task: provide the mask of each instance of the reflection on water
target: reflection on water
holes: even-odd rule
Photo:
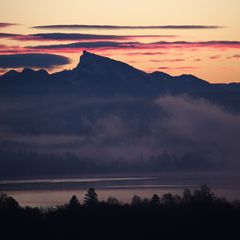
[[[4,191],[17,200],[22,206],[52,206],[61,205],[67,203],[72,195],[77,195],[82,202],[87,189],[91,187],[95,188],[98,194],[99,200],[105,200],[111,196],[118,198],[121,202],[129,202],[134,194],[144,197],[150,198],[154,194],[162,195],[169,192],[181,195],[184,189],[187,188],[193,190],[199,187],[202,183],[207,183],[218,196],[228,198],[229,200],[240,199],[240,189],[239,185],[235,185],[236,181],[232,178],[220,175],[203,175],[181,174],[179,175],[163,174],[159,176],[147,177],[114,177],[80,178],[29,179],[21,180],[0,180],[0,191]]]
[[[95,182],[114,181],[123,181],[142,180],[155,179],[152,177],[142,177],[140,178],[70,178],[52,179],[51,178],[45,179],[37,179],[11,180],[0,180],[0,185],[9,184],[23,184],[36,183],[34,184],[43,183],[76,183]]]

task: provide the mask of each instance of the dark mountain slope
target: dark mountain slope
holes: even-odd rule
[[[239,90],[238,84],[224,85],[214,85],[200,79],[192,75],[183,75],[174,77],[164,73],[156,72],[148,74],[122,62],[117,61],[104,57],[100,56],[84,51],[82,56],[80,58],[80,62],[75,69],[56,73],[50,75],[44,70],[34,71],[30,69],[24,69],[21,73],[14,71],[9,72],[0,77],[0,82],[1,94],[11,94],[15,95],[28,94],[45,94],[50,93],[59,94],[69,94],[102,96],[111,95],[127,95],[147,97],[152,97],[164,93],[174,93],[172,94],[191,93],[209,91],[214,92],[222,90],[226,90],[235,88]]]

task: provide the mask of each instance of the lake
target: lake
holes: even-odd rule
[[[94,187],[98,195],[99,200],[105,200],[109,197],[115,197],[122,202],[126,203],[130,202],[133,195],[138,195],[143,198],[151,198],[152,195],[156,193],[160,196],[168,192],[181,195],[185,188],[193,190],[197,188],[204,183],[208,184],[217,196],[226,198],[230,200],[240,199],[240,185],[235,177],[218,174],[189,174],[185,173],[177,174],[166,174],[161,174],[153,176],[127,176],[121,177],[103,176],[56,178],[26,179],[0,180],[0,191],[4,192],[16,199],[22,206],[34,206],[49,207],[58,205],[62,205],[68,202],[72,195],[76,195],[82,203],[86,192],[90,187]]]

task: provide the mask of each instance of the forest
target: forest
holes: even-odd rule
[[[231,202],[223,198],[217,197],[207,185],[202,185],[200,188],[193,191],[186,188],[181,196],[168,193],[161,196],[155,194],[150,198],[142,198],[134,194],[131,203],[121,203],[115,197],[110,197],[105,201],[100,201],[96,192],[92,187],[87,191],[82,202],[75,195],[71,197],[68,203],[62,206],[58,206],[49,208],[31,207],[21,207],[16,200],[4,193],[0,193],[0,226],[2,239],[221,239],[239,239],[240,215],[240,201],[235,201]]]
[[[190,171],[192,170],[203,171],[207,169],[213,169],[215,167],[203,156],[196,154],[184,154],[181,156],[174,155],[165,151],[158,155],[153,155],[148,158],[145,158],[140,155],[133,159],[126,161],[122,159],[111,161],[107,158],[103,159],[101,157],[97,158],[92,158],[82,157],[70,152],[61,155],[57,154],[49,154],[39,153],[35,151],[0,151],[0,178],[13,178],[53,176],[59,175],[64,176],[83,174],[102,174],[111,173],[109,174],[118,173],[145,173],[174,171],[176,172],[186,170]],[[219,168],[223,165],[219,160]]]

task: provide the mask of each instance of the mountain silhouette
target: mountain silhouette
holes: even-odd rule
[[[66,70],[50,74],[45,70],[40,70],[36,71],[31,69],[23,69],[21,73],[13,70],[6,73],[0,77],[0,96],[4,101],[12,97],[17,97],[21,100],[23,98],[29,97],[33,99],[37,97],[36,102],[40,101],[40,99],[65,99],[70,102],[73,97],[79,99],[89,97],[94,98],[98,97],[105,98],[117,96],[136,97],[149,100],[164,95],[178,95],[187,94],[193,97],[200,98],[204,98],[214,103],[219,104],[232,111],[240,112],[240,107],[238,103],[240,100],[240,83],[222,84],[212,84],[195,76],[186,74],[178,76],[174,76],[161,72],[146,73],[125,63],[101,56],[85,51],[83,51],[78,65],[73,70]]]
[[[210,166],[208,151],[208,144],[202,143],[195,146],[193,141],[189,140],[188,125],[194,129],[194,134],[191,134],[191,138],[204,139],[212,138],[212,129],[217,129],[217,141],[214,137],[214,144],[219,141],[222,149],[225,143],[228,147],[229,138],[225,140],[225,134],[232,125],[237,125],[238,118],[228,112],[240,114],[240,84],[236,83],[228,84],[213,84],[191,75],[172,76],[162,72],[147,73],[124,63],[84,51],[80,59],[80,63],[73,69],[50,74],[44,70],[24,69],[20,72],[12,70],[0,77],[0,175],[10,174],[8,169],[12,169],[12,176],[20,174],[28,177],[30,173],[49,174],[48,169],[55,174],[64,173],[73,173],[90,170],[105,171],[105,164],[109,164],[114,158],[117,162],[115,166],[109,165],[109,170],[121,171],[122,164],[118,165],[118,161],[133,159],[143,159],[141,152],[145,152],[145,158],[150,159],[149,170],[161,169],[163,165],[167,168],[203,167]],[[76,153],[82,158],[80,162],[71,154],[61,160],[57,155],[71,152]],[[54,157],[38,156],[31,152],[58,154]],[[145,166],[136,164],[130,168],[134,170],[137,165],[140,171],[145,171]],[[198,150],[198,145],[205,145],[207,150]],[[214,128],[216,121],[224,119]],[[188,121],[186,122],[182,115],[187,117]],[[98,165],[91,165],[96,160]],[[206,120],[201,121],[201,115]],[[177,159],[175,155],[175,148],[177,152]],[[194,122],[192,127],[190,119]],[[162,102],[159,106],[159,98]],[[183,133],[184,137],[178,135]],[[13,169],[14,165],[19,166]],[[124,167],[128,169],[128,164]]]
[[[49,74],[44,70],[35,71],[30,69],[25,69],[21,72],[17,72],[13,70],[6,73],[0,77],[0,82],[1,94],[19,95],[26,94],[30,95],[38,93],[44,95],[48,93],[61,94],[69,94],[101,96],[117,95],[122,94],[134,96],[152,97],[161,94],[181,94],[185,93],[196,94],[202,94],[211,92],[215,93],[225,91],[240,91],[240,84],[211,84],[192,75],[172,76],[162,72],[147,73],[131,66],[125,63],[84,51],[80,59],[80,63],[72,70],[65,70],[57,73]]]
[[[45,94],[54,91],[54,93],[71,93],[83,95],[92,95],[96,96],[109,95],[124,94],[136,96],[155,96],[162,93],[197,93],[207,91],[221,91],[229,89],[229,85],[223,85],[211,84],[192,75],[183,75],[174,77],[162,72],[146,73],[131,66],[125,63],[113,60],[109,58],[97,55],[84,51],[80,59],[80,63],[72,70],[49,74],[44,70],[35,71],[30,69],[25,69],[21,72],[17,72],[12,70],[0,77],[0,82],[1,92],[4,94],[35,94],[33,93]],[[235,84],[236,89],[239,89],[238,84]]]

